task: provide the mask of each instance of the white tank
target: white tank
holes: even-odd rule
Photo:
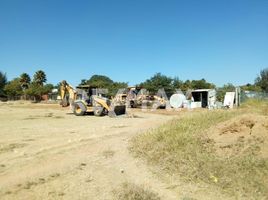
[[[174,108],[181,108],[183,105],[183,103],[186,99],[185,95],[181,94],[173,94],[170,98],[170,105]]]

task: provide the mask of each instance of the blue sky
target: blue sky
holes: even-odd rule
[[[45,71],[49,82],[55,84],[64,79],[76,86],[83,78],[87,79],[94,74],[105,74],[114,80],[127,82],[131,85],[141,82],[158,72],[172,77],[176,76],[183,80],[203,78],[219,86],[229,82],[238,85],[248,83],[252,83],[261,69],[268,67],[268,0],[94,0],[31,0],[0,0],[0,71],[6,72],[9,80],[25,72],[31,74],[40,69]]]

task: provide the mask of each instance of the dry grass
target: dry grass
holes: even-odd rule
[[[106,150],[102,152],[102,153],[105,158],[109,158],[114,156],[115,152],[116,151],[110,150]]]
[[[12,151],[19,148],[22,148],[28,145],[24,143],[13,143],[11,144],[0,144],[0,153],[3,153]]]
[[[114,191],[114,195],[116,200],[160,200],[160,197],[155,193],[149,190],[144,188],[145,187],[138,186],[134,184],[130,183],[125,183],[121,185],[121,187]]]
[[[251,99],[247,100],[247,102],[241,105],[241,109],[248,111],[246,112],[251,112],[260,114],[265,115],[267,116],[268,114],[268,100],[264,101],[266,100],[256,99]]]
[[[226,121],[245,112],[267,114],[263,112],[268,106],[267,102],[258,101],[254,102],[250,101],[242,107],[242,109],[231,111],[210,111],[198,113],[192,113],[182,119],[174,120],[159,128],[138,136],[133,139],[130,148],[135,155],[146,159],[148,163],[159,168],[161,173],[174,174],[179,176],[183,181],[195,183],[202,183],[207,184],[211,187],[217,187],[223,192],[239,199],[261,199],[268,196],[268,188],[267,184],[268,176],[268,160],[258,156],[258,143],[253,143],[249,149],[238,156],[228,157],[220,157],[216,154],[214,141],[208,138],[205,131],[221,122]]]

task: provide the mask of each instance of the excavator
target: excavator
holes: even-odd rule
[[[118,104],[117,102],[109,100],[109,99],[105,97],[101,94],[97,92],[98,90],[97,88],[89,86],[90,85],[84,85],[80,86],[75,89],[64,80],[61,83],[60,88],[61,100],[62,98],[61,104],[64,108],[65,107],[70,105],[73,111],[76,116],[82,116],[86,114],[87,113],[94,113],[95,116],[100,116],[107,115],[111,117],[116,117],[114,116],[125,114],[126,112],[126,105],[124,104]]]
[[[131,108],[135,108],[144,104],[146,105],[147,104],[152,106],[155,108],[166,108],[166,106],[167,100],[163,97],[162,97],[155,95],[149,95],[149,92],[145,90],[141,87],[136,86],[134,87],[128,87],[127,98],[129,105]]]

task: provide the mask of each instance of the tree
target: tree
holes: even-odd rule
[[[192,80],[191,85],[193,89],[214,89],[216,86],[214,84],[207,82],[204,78],[200,80]]]
[[[45,72],[41,70],[38,71],[34,74],[33,83],[35,83],[40,86],[43,86],[46,81],[47,81]]]
[[[7,79],[6,74],[5,74],[0,71],[0,96],[4,96],[4,88],[7,83]]]
[[[101,88],[107,88],[111,85],[113,84],[113,79],[112,81],[109,77],[102,75],[93,75],[86,83],[94,87]]]
[[[43,91],[42,92],[43,94],[47,94],[51,93],[54,88],[55,88],[53,84],[45,84],[47,85],[43,86]]]
[[[255,85],[259,86],[262,90],[262,91],[267,92],[268,92],[268,68],[267,68],[265,69],[264,69],[260,71],[260,75],[256,78],[255,83]]]
[[[25,90],[25,94],[26,94],[34,98],[34,101],[40,101],[41,99],[41,97],[43,93],[43,86],[40,85],[34,82],[31,84],[30,84],[29,88]]]
[[[108,96],[115,96],[119,89],[126,89],[128,86],[129,85],[125,82],[113,82],[113,83],[108,89]]]
[[[87,80],[86,79],[82,79],[80,84],[78,85],[86,85],[87,84]]]
[[[25,94],[26,94],[34,98],[34,101],[41,101],[42,97],[42,95],[44,95],[50,93],[54,87],[52,84],[47,84],[43,86],[36,83],[31,83],[33,84],[30,84],[29,88],[25,90]]]
[[[13,99],[17,97],[22,95],[23,92],[22,91],[21,83],[20,82],[20,78],[16,78],[12,80],[13,81],[8,82],[4,89],[8,97],[9,98]]]
[[[95,87],[101,89],[108,89],[108,93],[106,94],[108,97],[115,96],[118,90],[121,89],[125,88],[127,87],[127,83],[123,82],[114,82],[113,80],[106,76],[102,75],[92,75],[89,80],[82,79],[80,85],[84,85],[87,84],[93,87]]]
[[[222,87],[217,89],[217,100],[223,102],[225,94],[227,93],[225,92],[235,92],[235,86],[233,84],[229,83],[227,84],[226,84]]]
[[[253,84],[248,83],[248,84],[241,86],[241,89],[246,91],[250,91],[261,92],[262,91],[261,87],[257,86],[259,85]]]
[[[150,93],[155,94],[159,91],[158,90],[163,88],[165,91],[168,97],[173,94],[174,90],[174,89],[172,85],[173,79],[164,75],[163,75],[160,73],[156,73],[154,76],[142,83],[140,85],[146,89],[149,90]]]
[[[182,90],[183,85],[183,81],[181,80],[177,77],[175,77],[172,82],[172,86],[174,91],[178,90]]]
[[[186,80],[183,84],[181,90],[185,92],[189,90],[193,89],[192,84],[193,83],[189,80]]]
[[[24,90],[28,88],[30,84],[31,80],[30,76],[26,73],[22,73],[20,77],[20,80],[21,86]]]

